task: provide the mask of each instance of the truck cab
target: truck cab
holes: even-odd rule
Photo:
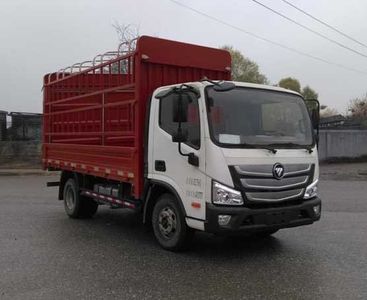
[[[187,227],[212,233],[257,233],[263,235],[271,234],[282,228],[293,227],[312,223],[320,218],[321,202],[317,195],[319,172],[317,149],[317,138],[314,132],[312,122],[304,100],[299,93],[276,87],[238,82],[205,81],[195,82],[162,87],[155,90],[151,99],[148,131],[147,180],[151,183],[168,187],[179,202]],[[158,211],[158,229],[154,233],[168,239],[177,231],[177,217],[169,205]]]

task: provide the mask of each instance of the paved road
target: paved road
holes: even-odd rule
[[[324,201],[324,211],[322,220],[314,225],[281,231],[271,238],[265,240],[218,238],[203,234],[196,235],[191,251],[177,254],[164,251],[156,243],[151,234],[142,227],[133,214],[120,210],[102,209],[93,220],[71,220],[64,215],[62,203],[55,200],[56,188],[45,188],[46,176],[17,176],[13,177],[0,177],[0,299],[164,299],[237,299],[241,298],[258,299],[367,299],[367,183],[362,181],[324,181],[320,187]]]

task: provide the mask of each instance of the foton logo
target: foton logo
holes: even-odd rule
[[[279,180],[280,179],[284,176],[284,169],[283,165],[279,164],[281,163],[278,163],[274,164],[272,172],[273,173],[273,177]]]

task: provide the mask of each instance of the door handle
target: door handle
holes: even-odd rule
[[[155,160],[155,169],[156,171],[165,172],[166,170],[166,166],[165,161],[161,160]]]

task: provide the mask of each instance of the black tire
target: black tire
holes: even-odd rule
[[[72,218],[82,218],[80,217],[88,218],[92,217],[96,212],[98,208],[98,204],[93,200],[86,197],[81,196],[78,190],[77,184],[73,178],[69,178],[65,184],[63,193],[64,205],[65,211],[68,216]]]
[[[80,199],[81,197],[82,204],[81,217],[88,218],[92,218],[96,213],[98,209],[98,203],[92,199],[87,197],[81,196],[79,195]]]
[[[152,225],[155,237],[161,246],[165,249],[172,251],[179,251],[187,248],[187,247],[191,241],[195,231],[187,226],[184,215],[175,197],[170,194],[163,194],[158,199],[153,209],[152,218]]]
[[[254,234],[254,236],[261,238],[265,238],[270,236],[277,232],[278,231],[280,230],[278,229],[275,229],[271,230],[266,230],[260,231]]]

